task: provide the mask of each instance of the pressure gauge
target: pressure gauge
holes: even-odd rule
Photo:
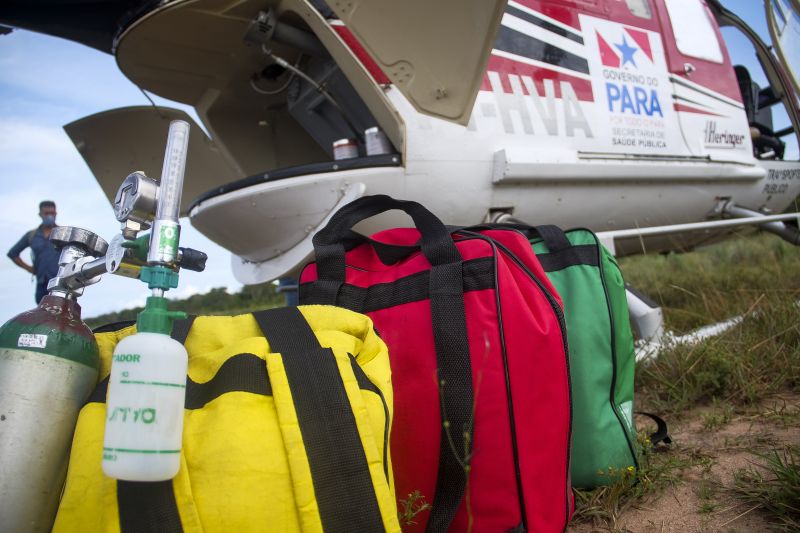
[[[159,186],[155,181],[149,178],[141,171],[137,171],[126,177],[116,194],[114,206],[115,215],[118,221],[123,223],[128,222],[139,224],[139,230],[144,230],[149,228],[156,213],[159,191]]]

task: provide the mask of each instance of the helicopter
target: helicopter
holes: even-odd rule
[[[421,202],[450,225],[513,220],[592,228],[617,255],[690,248],[724,238],[738,225],[756,224],[798,245],[797,214],[781,214],[800,193],[800,162],[784,160],[785,137],[800,133],[797,72],[792,69],[792,35],[800,25],[796,0],[766,0],[765,8],[776,53],[718,0],[461,0],[386,2],[362,0],[207,0],[76,2],[8,1],[0,9],[0,23],[71,39],[114,55],[121,71],[141,89],[195,108],[200,126],[185,111],[152,105],[112,109],[73,122],[63,127],[113,204],[120,178],[136,168],[157,176],[163,152],[161,141],[170,121],[181,118],[192,125],[181,213],[202,233],[231,252],[234,277],[248,285],[293,275],[313,255],[312,237],[340,207],[363,195],[380,193]],[[745,67],[733,66],[720,30],[722,26],[735,26],[751,40],[770,84],[759,88]],[[360,225],[368,233],[404,222],[390,213]],[[782,103],[792,125],[774,132],[771,107]]]

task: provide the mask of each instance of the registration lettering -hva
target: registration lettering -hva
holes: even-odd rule
[[[578,130],[582,130],[586,138],[593,138],[593,133],[572,85],[567,81],[559,81],[561,98],[556,98],[556,88],[553,80],[547,78],[542,82],[544,94],[540,94],[533,79],[529,76],[507,75],[512,92],[508,93],[504,92],[500,74],[496,72],[487,72],[505,133],[509,134],[522,133],[530,135],[540,133],[535,131],[533,117],[538,117],[543,127],[543,132],[550,136],[561,136],[574,137]],[[522,132],[517,132],[512,119],[512,114],[517,114],[521,122]],[[489,113],[484,109],[483,116],[496,117],[495,109],[491,109]],[[563,124],[564,132],[560,131],[559,124]],[[474,130],[474,124],[470,124],[470,128]]]

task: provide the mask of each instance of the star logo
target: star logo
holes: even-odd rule
[[[634,55],[638,50],[637,48],[629,45],[624,35],[623,34],[623,39],[621,44],[614,44],[615,47],[621,52],[622,56],[622,66],[629,62],[634,66],[638,68],[636,64],[634,59]]]

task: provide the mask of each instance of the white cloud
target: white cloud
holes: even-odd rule
[[[191,284],[189,284],[181,288],[167,292],[170,299],[183,299],[188,298],[196,294],[202,294],[206,293],[210,289],[202,291],[196,286]]]
[[[35,176],[58,183],[65,183],[64,177],[77,175],[85,168],[80,157],[67,136],[60,128],[53,127],[19,119],[10,119],[0,118],[0,173],[2,173],[4,184],[12,185],[26,175]]]
[[[73,158],[75,149],[64,132],[55,128],[20,119],[0,119],[0,156],[5,159],[34,157],[40,160],[45,153],[49,159],[56,157],[62,157]]]
[[[147,295],[143,295],[138,297],[133,298],[120,303],[118,310],[131,309],[139,307],[145,307]],[[84,314],[84,318],[94,316],[91,314]],[[98,315],[101,313],[96,313],[93,315]]]
[[[121,98],[143,100],[143,96],[119,71],[112,56],[66,40],[43,36],[28,31],[17,31],[3,37],[0,46],[1,55],[0,66],[4,84],[44,102],[59,101],[76,108],[103,106],[112,106]]]

